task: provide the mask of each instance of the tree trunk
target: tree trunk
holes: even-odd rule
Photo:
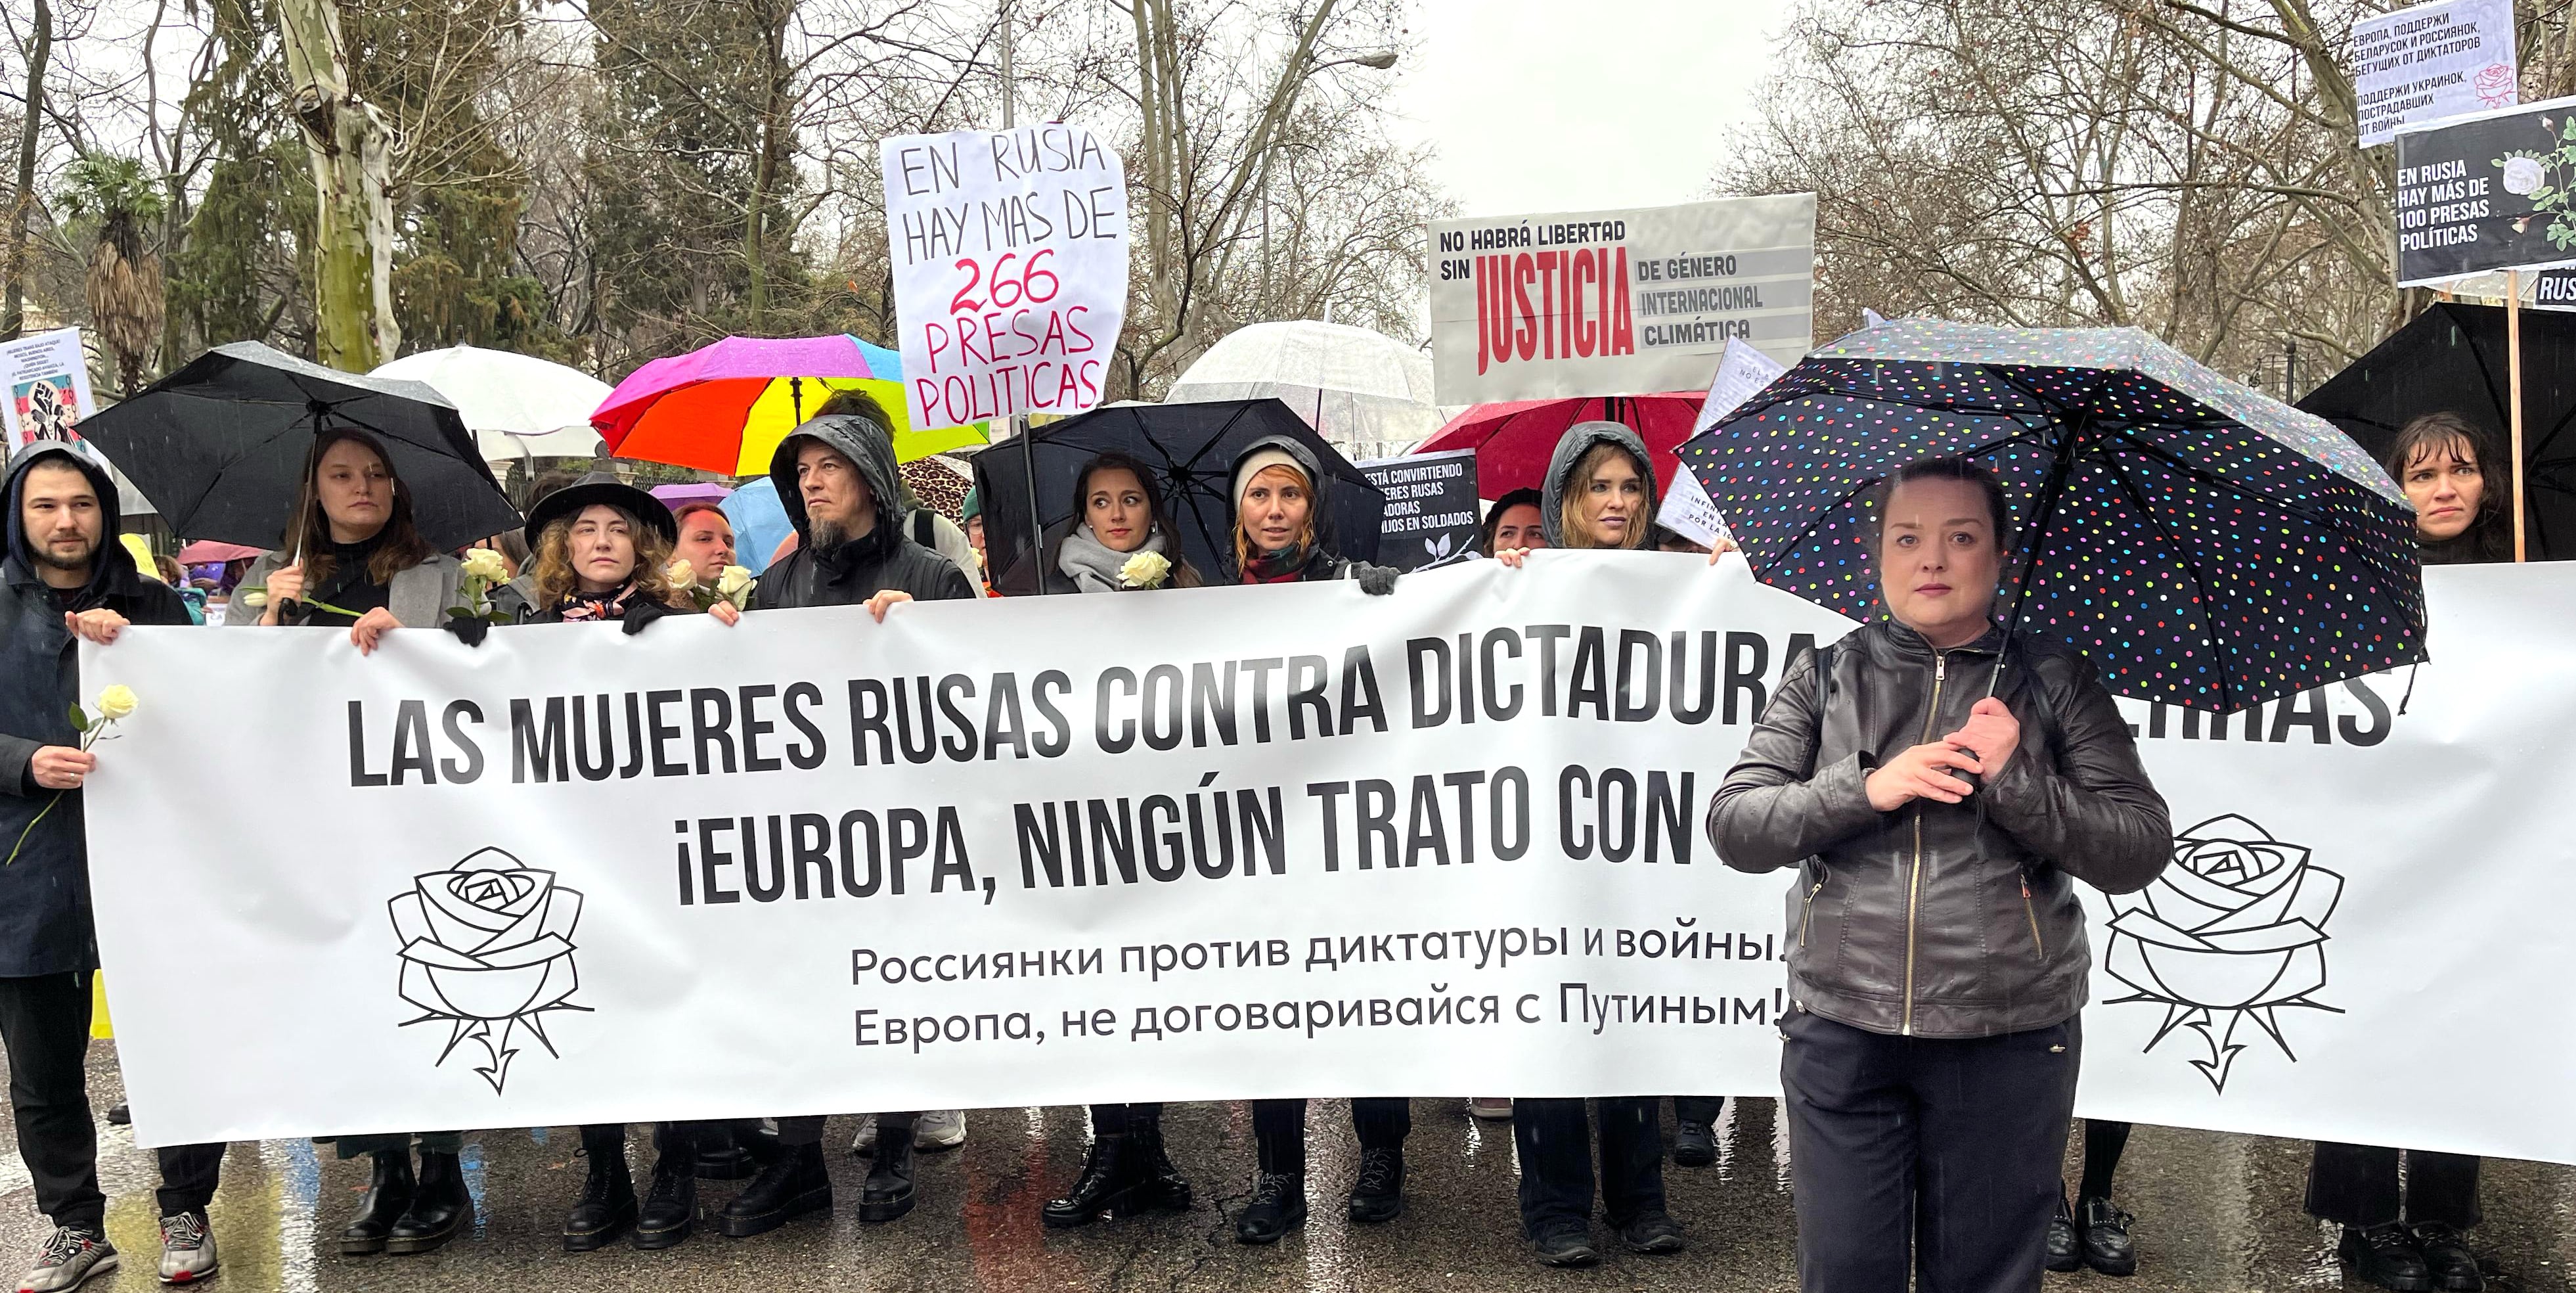
[[[23,308],[28,240],[27,222],[34,200],[34,172],[43,102],[44,79],[52,41],[50,0],[33,0],[33,32],[23,118],[8,229],[5,294],[0,294],[0,340],[17,338],[23,330]]]
[[[304,137],[316,193],[314,292],[316,359],[324,365],[363,372],[396,355],[400,337],[390,300],[393,224],[390,194],[391,131],[382,113],[350,92],[336,0],[280,0],[278,7],[298,121]]]

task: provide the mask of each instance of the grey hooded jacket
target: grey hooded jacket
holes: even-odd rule
[[[1631,454],[1645,487],[1646,509],[1637,520],[1642,532],[1651,532],[1658,489],[1652,463],[1642,438],[1624,425],[1603,420],[1575,424],[1561,437],[1553,453],[1543,485],[1540,506],[1543,533],[1551,547],[1565,547],[1566,540],[1562,530],[1564,491],[1568,477],[1584,454],[1600,443],[1615,444]]]
[[[978,592],[963,571],[949,559],[912,541],[905,533],[899,474],[890,432],[864,417],[835,413],[808,420],[783,440],[773,457],[770,472],[780,502],[799,538],[797,548],[761,575],[757,604],[765,609],[858,604],[885,590],[903,591],[922,601],[975,598]],[[870,488],[876,520],[867,534],[827,550],[817,549],[796,477],[796,458],[808,439],[824,443],[854,463]]]

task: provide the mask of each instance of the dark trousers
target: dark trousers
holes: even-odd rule
[[[1141,1132],[1158,1132],[1163,1108],[1162,1103],[1129,1103],[1125,1104],[1095,1104],[1088,1108],[1095,1136],[1123,1135]]]
[[[1258,1168],[1263,1173],[1304,1174],[1306,1167],[1306,1099],[1264,1099],[1252,1101]],[[1363,1150],[1401,1147],[1410,1130],[1409,1098],[1399,1097],[1353,1098],[1350,1103],[1355,1133]]]
[[[383,1133],[336,1137],[333,1141],[337,1158],[346,1160],[368,1155],[387,1153],[409,1153],[416,1138],[419,1150],[426,1153],[460,1154],[463,1146],[463,1134],[460,1130],[447,1132]]]
[[[1911,1266],[1921,1293],[2010,1293],[2040,1289],[2047,1227],[2061,1193],[2060,1172],[2080,1064],[2080,1021],[1981,1039],[1926,1039],[1875,1034],[1793,1009],[1783,1029],[1783,1106],[1790,1124],[1801,1289],[1806,1293],[1906,1293]]]
[[[19,1151],[30,1173],[40,1209],[55,1225],[102,1231],[105,1202],[96,1177],[97,1140],[86,1088],[85,1060],[92,1014],[92,989],[87,972],[0,979],[0,1046],[5,1046],[10,1072],[10,1091]],[[163,1179],[157,1200],[162,1215],[204,1210],[217,1188],[223,1144],[171,1146],[157,1151]]]
[[[654,1142],[657,1158],[672,1160],[684,1170],[693,1172],[701,1132],[711,1138],[729,1133],[730,1125],[722,1121],[661,1122],[654,1125]],[[580,1127],[581,1143],[586,1154],[596,1161],[611,1156],[624,1157],[626,1141],[625,1124],[591,1124]]]
[[[826,1118],[822,1115],[777,1118],[777,1143],[786,1149],[820,1143]],[[913,1133],[917,1112],[875,1114],[880,1141],[896,1135],[910,1137]]]
[[[1677,1122],[1693,1122],[1713,1127],[1723,1113],[1724,1097],[1714,1096],[1676,1096],[1671,1097]]]
[[[2305,1204],[2306,1211],[2322,1220],[2363,1228],[2405,1221],[2415,1225],[2446,1224],[2463,1231],[2483,1220],[2478,1197],[2479,1157],[2467,1155],[2321,1142],[2315,1145]],[[2404,1159],[2404,1181],[2399,1180],[2401,1152]]]
[[[1583,1098],[1515,1098],[1512,1118],[1520,1168],[1518,1199],[1524,1233],[1535,1237],[1546,1223],[1564,1221],[1588,1225],[1595,1197],[1592,1123],[1597,1121],[1599,1137],[1599,1195],[1605,1217],[1616,1225],[1665,1208],[1659,1097],[1600,1097],[1595,1118],[1588,1118]]]

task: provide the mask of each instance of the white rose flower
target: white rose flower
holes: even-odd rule
[[[2543,168],[2537,159],[2526,157],[2516,157],[2505,160],[2503,167],[2502,184],[2505,190],[2519,196],[2527,196],[2537,191],[2542,185],[2544,177]]]
[[[1121,566],[1120,575],[1122,583],[1131,588],[1152,588],[1160,586],[1166,579],[1171,567],[1170,560],[1160,553],[1149,550],[1143,550],[1134,554]]]
[[[495,583],[507,582],[509,576],[507,567],[499,553],[486,547],[469,550],[463,562],[463,574]]]
[[[722,569],[717,581],[716,590],[720,595],[730,599],[749,590],[755,582],[749,568],[738,565],[728,565]]]
[[[264,588],[251,588],[240,593],[239,600],[247,607],[255,609],[264,608],[270,599]]]
[[[666,568],[667,577],[675,587],[684,588],[693,586],[696,582],[696,573],[692,564],[687,559],[673,559]]]
[[[120,684],[107,687],[100,693],[97,702],[101,716],[108,721],[120,720],[133,714],[139,706],[138,698],[130,686]]]

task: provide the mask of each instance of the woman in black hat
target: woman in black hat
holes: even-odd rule
[[[522,623],[617,622],[631,635],[664,615],[696,612],[688,588],[674,583],[669,569],[678,529],[669,508],[646,492],[600,472],[546,497],[532,509],[524,529],[531,553],[532,595],[519,618]],[[646,1197],[639,1203],[625,1154],[625,1127],[621,1124],[583,1125],[580,1139],[589,1164],[584,1186],[564,1226],[565,1248],[570,1252],[596,1251],[631,1229],[637,1249],[666,1249],[687,1239],[696,1209],[694,1184],[699,1123],[662,1123],[655,1128],[656,1159]],[[729,603],[717,602],[710,613],[726,624],[737,622],[740,613]]]

